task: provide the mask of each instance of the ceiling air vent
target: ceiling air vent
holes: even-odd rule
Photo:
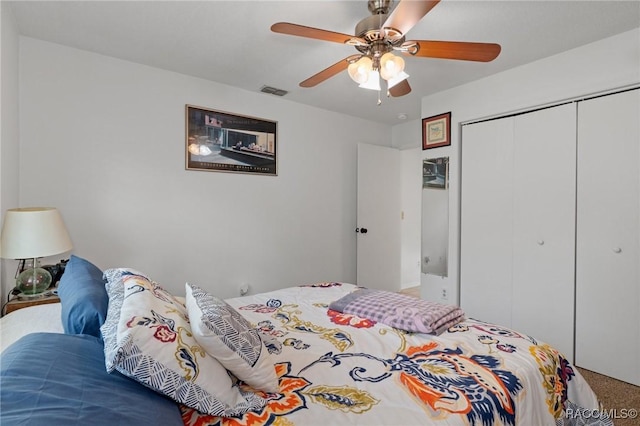
[[[263,86],[260,90],[261,92],[270,94],[278,96],[283,96],[287,94],[288,93],[286,90],[274,88],[274,87],[267,86]]]

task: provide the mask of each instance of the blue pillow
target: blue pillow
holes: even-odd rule
[[[0,424],[5,425],[85,425],[100,426],[129,425],[183,425],[178,405],[173,401],[116,372],[111,374],[106,372],[102,342],[96,337],[85,335],[69,335],[54,333],[33,333],[23,337],[7,348],[2,354],[2,362],[0,366],[0,399],[2,403],[0,414]]]
[[[109,299],[105,287],[106,280],[104,280],[102,271],[97,267],[85,259],[71,255],[58,286],[58,295],[61,301],[61,318],[65,334],[86,334],[101,338],[100,328],[105,321],[107,313]]]

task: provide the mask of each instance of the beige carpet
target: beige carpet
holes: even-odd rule
[[[614,409],[613,413],[617,414],[617,418],[612,419],[615,426],[635,426],[640,425],[640,415],[630,419],[631,410],[635,410],[636,415],[640,409],[640,387],[624,382],[578,367],[581,374],[589,384],[606,410]]]

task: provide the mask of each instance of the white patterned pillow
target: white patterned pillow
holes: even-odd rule
[[[154,282],[133,270],[119,268],[105,271],[109,304],[106,322],[101,328],[105,346],[105,361],[108,373],[115,370],[178,402],[204,413],[217,416],[234,416],[263,407],[266,401],[254,393],[241,390],[232,381],[226,369],[200,346],[192,335],[185,306]]]
[[[267,392],[278,392],[279,388],[274,363],[271,359],[270,354],[264,346],[259,333],[245,318],[224,301],[211,295],[195,285],[186,283],[186,305],[194,336],[200,345],[238,378],[254,388]]]

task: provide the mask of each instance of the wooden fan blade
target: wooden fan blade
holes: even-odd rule
[[[274,32],[291,35],[339,43],[343,44],[354,38],[354,36],[336,32],[290,23],[284,22],[280,22],[272,25],[270,29]]]
[[[403,96],[411,92],[411,88],[409,84],[407,78],[389,89],[389,94],[393,97],[398,97]]]
[[[490,62],[498,56],[501,50],[501,45],[490,43],[462,42],[417,40],[416,42],[419,46],[419,51],[413,56],[423,57],[462,60],[484,62]]]
[[[348,58],[345,58],[314,75],[300,83],[299,85],[306,88],[313,87],[321,83],[339,73],[347,69],[349,65]]]
[[[434,7],[438,4],[440,0],[432,0],[430,1],[400,1],[399,3],[391,13],[383,25],[383,28],[391,28],[398,31],[404,35],[412,28]]]

